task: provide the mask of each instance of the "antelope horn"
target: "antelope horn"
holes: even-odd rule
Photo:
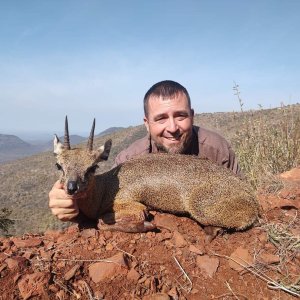
[[[93,141],[94,137],[95,123],[95,118],[94,118],[92,127],[88,141],[87,145],[87,149],[90,151],[94,150],[93,149]]]
[[[70,142],[69,137],[68,124],[68,120],[66,115],[65,120],[65,127],[64,142],[64,148],[68,150],[70,150]]]

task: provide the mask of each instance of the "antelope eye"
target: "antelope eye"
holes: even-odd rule
[[[62,170],[62,168],[60,164],[57,163],[55,164],[58,170]]]

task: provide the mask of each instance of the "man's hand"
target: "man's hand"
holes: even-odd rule
[[[60,181],[57,181],[49,193],[49,206],[52,212],[59,220],[64,221],[72,221],[72,219],[76,217],[79,213],[79,209],[77,203],[76,198],[71,196],[67,194],[63,188],[63,184],[60,183]]]

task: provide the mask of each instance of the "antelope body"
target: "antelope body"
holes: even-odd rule
[[[258,217],[259,207],[251,188],[227,169],[219,166],[208,160],[186,155],[172,154],[151,154],[132,159],[120,165],[105,173],[98,175],[93,174],[99,162],[108,158],[111,146],[111,140],[107,141],[105,145],[96,150],[92,150],[95,121],[94,121],[87,148],[83,149],[71,149],[68,136],[68,127],[66,118],[65,142],[64,146],[55,135],[54,144],[54,152],[57,156],[57,164],[64,171],[61,180],[64,184],[65,190],[70,194],[85,192],[87,196],[84,200],[77,201],[79,208],[88,218],[98,220],[101,228],[105,230],[118,230],[130,232],[135,232],[151,230],[156,226],[144,220],[147,208],[179,214],[185,213],[203,225],[238,229],[244,229],[252,225]]]

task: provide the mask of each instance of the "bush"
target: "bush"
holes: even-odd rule
[[[234,146],[238,156],[240,165],[253,187],[257,189],[262,186],[268,185],[271,186],[278,182],[274,175],[288,170],[300,164],[300,120],[299,113],[294,112],[293,106],[281,106],[278,110],[279,118],[271,120],[268,115],[268,110],[260,109],[259,117],[255,117],[251,112],[244,112],[242,108],[243,104],[239,95],[238,87],[236,84],[233,90],[236,90],[241,106],[241,112],[243,115],[243,124],[237,132],[233,140]]]
[[[9,229],[14,223],[14,221],[8,218],[11,214],[11,210],[6,209],[8,208],[4,208],[0,210],[0,233],[2,232],[6,234],[7,234]]]

